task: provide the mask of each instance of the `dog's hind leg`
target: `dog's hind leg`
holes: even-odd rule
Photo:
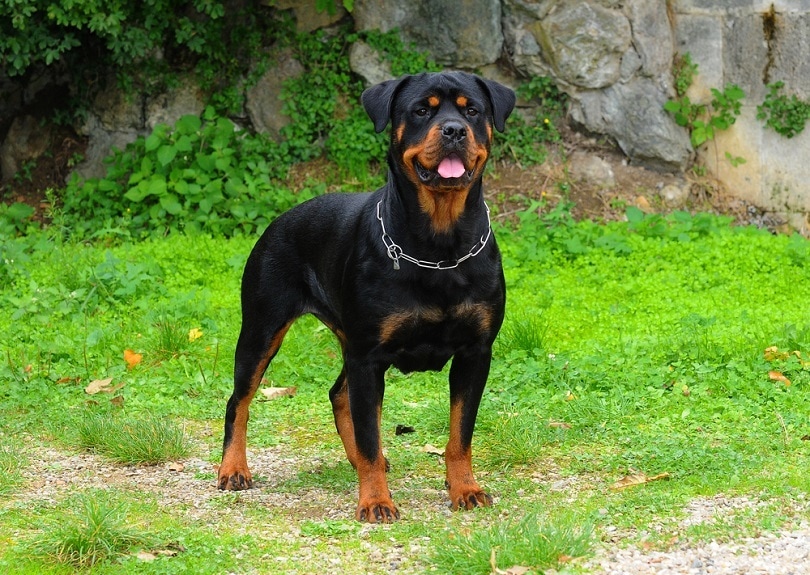
[[[332,406],[335,423],[338,433],[340,436],[346,452],[347,458],[354,468],[357,468],[358,460],[357,447],[355,437],[354,426],[351,418],[345,365],[330,391],[329,395]]]
[[[247,423],[249,418],[249,407],[267,367],[280,348],[284,336],[295,318],[278,321],[273,325],[265,326],[258,325],[262,318],[245,314],[235,356],[234,389],[226,408],[223,456],[218,475],[218,488],[225,490],[241,490],[250,488],[252,484],[252,476],[247,465],[246,446]]]

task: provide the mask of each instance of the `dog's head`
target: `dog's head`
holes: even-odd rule
[[[421,208],[430,215],[437,231],[448,231],[463,209],[467,193],[480,178],[489,157],[493,128],[503,132],[505,122],[515,104],[515,92],[499,83],[462,72],[422,73],[384,82],[367,89],[362,96],[362,102],[379,133],[391,122],[392,128],[390,161],[394,162],[394,168],[416,187]],[[451,212],[438,219],[433,218],[440,205],[450,205]]]

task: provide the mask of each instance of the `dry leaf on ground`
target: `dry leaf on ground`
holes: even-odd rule
[[[572,429],[572,425],[568,423],[564,422],[550,421],[548,425],[548,427],[553,428],[559,428],[569,430],[567,429]]]
[[[260,390],[265,399],[270,400],[279,398],[284,397],[290,397],[295,396],[297,389],[296,387],[265,387]]]
[[[109,393],[113,392],[121,388],[124,384],[122,383],[116,386],[112,386],[112,377],[103,379],[93,380],[85,387],[85,392],[91,396],[100,392]]]
[[[444,456],[444,450],[436,447],[431,444],[426,444],[421,450],[426,453],[439,456]]]
[[[123,356],[129,370],[140,364],[144,356],[129,349],[125,349]]]
[[[532,571],[532,568],[516,565],[504,570],[497,567],[496,556],[496,550],[492,548],[490,556],[490,565],[493,573],[500,575],[524,575]]]
[[[772,370],[774,371],[769,371],[768,376],[771,381],[778,381],[784,383],[786,387],[791,385],[791,381],[785,375],[778,371]]]
[[[654,481],[671,479],[669,473],[665,472],[652,476],[648,476],[644,473],[633,470],[631,470],[632,473],[624,477],[612,485],[611,484],[611,489],[618,490],[634,486],[642,485]]]

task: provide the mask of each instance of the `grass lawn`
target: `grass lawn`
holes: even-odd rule
[[[631,210],[625,223],[573,222],[563,209],[539,216],[527,210],[516,228],[497,228],[508,284],[507,320],[500,336],[475,435],[474,456],[479,482],[495,496],[494,508],[452,514],[445,508],[442,459],[424,447],[445,445],[448,429],[447,374],[388,374],[382,436],[392,468],[390,484],[404,519],[390,526],[365,526],[352,520],[357,483],[333,426],[327,392],[341,365],[331,333],[309,317],[295,324],[267,375],[268,386],[296,386],[295,396],[254,402],[249,430],[249,454],[259,487],[240,494],[217,492],[214,482],[225,402],[231,391],[232,358],[240,320],[238,306],[241,269],[255,239],[176,235],[134,243],[62,243],[44,232],[2,241],[0,258],[0,572],[9,573],[209,573],[485,573],[514,566],[586,573],[585,558],[609,546],[635,544],[651,550],[794,527],[807,518],[810,486],[810,242],[727,225],[722,219],[704,215],[645,216]],[[719,496],[738,503],[725,512],[695,518],[695,506]],[[396,425],[413,426],[414,433],[395,435]]]

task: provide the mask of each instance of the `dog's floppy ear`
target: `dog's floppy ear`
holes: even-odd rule
[[[516,97],[513,90],[497,82],[482,78],[481,81],[485,89],[489,95],[493,114],[493,118],[495,127],[498,131],[503,132],[505,128],[505,123],[512,111],[516,101]]]
[[[382,132],[384,130],[391,118],[391,106],[397,91],[400,86],[408,77],[403,78],[388,80],[370,87],[363,92],[361,96],[361,101],[367,113],[373,122],[377,133]]]

